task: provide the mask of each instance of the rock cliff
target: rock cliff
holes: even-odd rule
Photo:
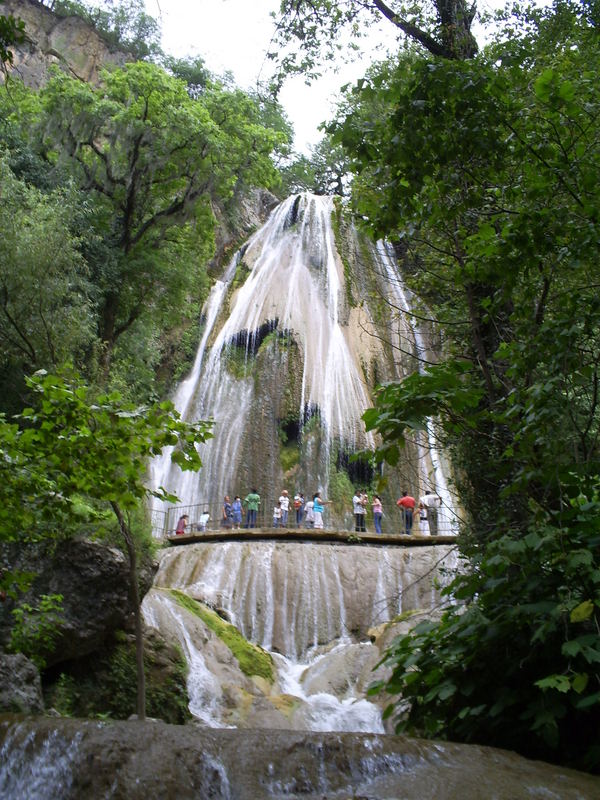
[[[16,16],[25,22],[26,41],[13,49],[14,60],[9,72],[14,77],[20,77],[27,86],[38,88],[47,82],[52,66],[58,66],[77,78],[90,83],[98,83],[100,71],[105,67],[111,65],[121,66],[130,58],[123,52],[113,50],[103,38],[80,18],[75,16],[63,17],[57,15],[34,0],[6,0],[0,8],[0,14]]]

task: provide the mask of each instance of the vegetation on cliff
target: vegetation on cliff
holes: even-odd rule
[[[44,694],[46,706],[54,709],[64,716],[70,716],[82,718],[127,719],[132,715],[132,699],[136,694],[137,680],[135,639],[121,633],[102,653],[61,666],[57,674],[47,676]],[[144,645],[144,663],[146,679],[146,712],[149,716],[174,724],[183,724],[191,719],[188,705],[186,681],[187,663],[181,651],[166,643],[158,636],[155,630],[146,635]]]

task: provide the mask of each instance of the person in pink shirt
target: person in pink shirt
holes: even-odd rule
[[[184,534],[185,532],[189,517],[187,514],[183,514],[178,520],[175,533],[178,535]]]
[[[375,533],[380,534],[382,533],[382,520],[383,514],[382,503],[380,498],[376,493],[373,496],[372,506],[374,522],[375,529]]]

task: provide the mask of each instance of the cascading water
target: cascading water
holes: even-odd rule
[[[369,306],[368,277],[368,268],[383,272],[392,304],[410,310],[411,298],[385,245],[360,244],[355,233],[347,246],[354,254],[354,289],[347,286],[352,269],[342,261],[332,223],[333,198],[303,194],[284,201],[236,255],[210,294],[203,312],[203,332],[192,372],[177,390],[173,400],[184,419],[214,418],[214,438],[201,448],[203,468],[197,476],[171,465],[168,452],[151,464],[152,487],[164,486],[188,506],[203,504],[216,508],[224,498],[256,486],[268,506],[288,479],[295,482],[289,489],[322,489],[327,497],[330,469],[339,467],[339,456],[375,446],[373,438],[365,433],[362,414],[372,404],[369,391],[379,379],[400,377],[415,369],[415,358],[425,352],[425,337],[407,314],[402,315],[394,333],[397,350],[409,353],[402,363],[390,363],[390,353],[383,347]],[[280,725],[318,730],[382,731],[381,711],[364,697],[380,652],[366,641],[367,631],[404,613],[432,610],[440,599],[431,579],[450,550],[371,548],[254,541],[194,545],[164,554],[155,585],[161,589],[179,589],[220,611],[249,640],[272,654],[278,676],[267,702],[288,710],[284,722],[252,699],[261,726]],[[189,685],[190,709],[197,718],[214,727],[242,724],[227,708],[238,690],[255,699],[256,688],[243,677],[234,693],[229,668],[225,677],[218,647],[188,615],[185,619],[174,597],[155,591],[144,602],[145,619],[177,639],[190,665]],[[434,440],[432,422],[425,437],[417,442],[416,479],[407,484],[420,490],[434,487],[443,499],[440,529],[452,504]],[[280,461],[281,432],[291,435],[299,464],[288,472]]]
[[[349,451],[374,444],[371,436],[366,434],[360,417],[370,402],[357,352],[349,343],[348,327],[341,318],[346,315],[343,266],[337,253],[331,221],[333,201],[330,197],[302,195],[284,201],[231,264],[222,280],[215,285],[206,305],[203,335],[192,373],[177,391],[173,401],[184,418],[215,418],[214,438],[200,449],[204,466],[198,477],[170,465],[169,452],[151,465],[152,487],[164,486],[175,493],[184,504],[217,503],[238,488],[244,437],[261,411],[256,406],[256,382],[267,377],[250,373],[247,369],[270,332],[283,348],[294,343],[292,371],[298,372],[295,416],[299,429],[312,417],[316,417],[321,430],[320,447],[311,449],[314,462],[306,467],[307,480],[311,487],[327,490],[332,441],[337,441]],[[242,266],[251,271],[242,286],[232,292],[236,270]],[[237,374],[232,374],[231,361],[243,359]]]
[[[415,367],[420,373],[424,373],[428,350],[424,337],[417,322],[411,315],[413,304],[412,294],[406,286],[398,269],[395,256],[390,246],[380,241],[377,246],[380,262],[397,316],[397,326],[394,330],[394,346],[397,352],[405,356],[413,353],[413,372]],[[417,435],[419,495],[431,490],[441,498],[442,503],[438,513],[438,530],[448,533],[456,532],[457,524],[456,510],[457,505],[449,489],[444,469],[442,467],[442,456],[437,445],[435,433],[435,421],[431,418],[427,418],[425,431]],[[397,377],[402,378],[406,373],[406,359],[401,359],[395,362]]]
[[[382,655],[379,649],[369,641],[368,632],[401,615],[431,614],[440,600],[439,586],[447,580],[441,567],[453,567],[456,561],[453,547],[400,548],[259,541],[202,543],[169,549],[162,556],[154,587],[142,604],[146,621],[182,647],[189,664],[188,689],[191,713],[208,726],[279,727],[318,731],[384,732],[380,708],[365,698],[367,686],[376,678],[372,671]],[[231,622],[247,640],[270,652],[276,675],[271,686],[263,680],[256,685],[246,676],[232,670],[231,654],[197,617],[177,604],[177,590],[205,604]],[[231,710],[241,702],[245,711]]]

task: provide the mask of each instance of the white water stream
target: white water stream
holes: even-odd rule
[[[333,201],[330,197],[303,195],[289,198],[274,210],[266,224],[251,237],[244,249],[231,263],[222,280],[215,284],[203,312],[204,330],[192,373],[179,387],[173,399],[176,407],[185,419],[215,418],[214,438],[200,449],[204,467],[198,475],[184,473],[170,463],[170,455],[167,451],[151,465],[151,487],[164,486],[177,495],[185,506],[201,502],[218,503],[226,493],[231,494],[239,464],[241,438],[252,421],[248,418],[254,392],[254,377],[233,377],[226,365],[228,350],[240,341],[246,343],[246,358],[251,357],[256,338],[263,327],[268,326],[293,339],[300,349],[302,366],[301,395],[297,415],[301,426],[306,414],[317,409],[327,446],[336,438],[350,450],[373,445],[372,437],[364,432],[361,416],[370,403],[357,354],[350,345],[348,326],[341,323],[340,310],[344,297],[343,266],[336,250],[331,220]],[[314,483],[327,491],[329,461],[327,447],[314,466]],[[227,300],[229,287],[241,258],[250,272],[242,286]]]
[[[216,282],[202,312],[203,332],[193,368],[172,399],[184,419],[214,418],[214,438],[199,449],[204,465],[199,474],[184,473],[170,463],[170,451],[151,462],[151,484],[177,494],[183,505],[217,504],[236,487],[244,443],[262,410],[257,404],[257,374],[228,368],[232,353],[250,365],[267,330],[294,343],[300,388],[296,413],[300,430],[310,414],[317,415],[323,446],[311,452],[315,462],[305,474],[327,494],[331,450],[336,442],[348,452],[375,445],[360,417],[372,403],[364,381],[366,365],[382,353],[356,333],[358,314],[368,322],[368,312],[352,311],[346,294],[344,268],[336,247],[332,223],[333,198],[305,194],[287,199],[273,211],[268,221],[233,258],[221,280]],[[365,639],[367,630],[406,611],[434,608],[440,597],[431,580],[415,580],[415,576],[437,572],[436,554],[393,548],[357,549],[308,544],[223,542],[178,548],[164,555],[156,587],[180,589],[225,613],[246,639],[271,652],[278,671],[273,694],[294,699],[293,727],[312,730],[382,732],[381,710],[365,699],[365,688],[372,681],[371,669],[381,656]],[[204,724],[219,728],[232,723],[227,705],[233,679],[218,646],[169,595],[154,592],[143,604],[147,622],[176,637],[190,666],[188,685],[191,712]],[[407,312],[399,315],[393,344],[412,355],[396,365],[396,377],[403,377],[425,353],[425,337],[410,316],[411,295],[402,282],[392,254],[382,243],[376,250],[382,274],[386,277],[390,303]],[[435,440],[432,420],[418,442],[418,480],[410,482],[422,492],[432,488],[442,499],[440,530],[449,530],[453,506]],[[278,457],[265,446],[265,459]],[[253,697],[253,686],[243,689]]]
[[[425,339],[415,318],[411,316],[413,305],[412,293],[405,285],[398,267],[392,248],[380,240],[377,247],[384,276],[391,295],[391,303],[397,315],[397,327],[395,327],[393,345],[398,353],[405,356],[412,352],[413,361],[417,370],[424,373],[429,351],[425,343]],[[456,513],[457,504],[450,491],[442,463],[442,456],[438,447],[435,432],[435,419],[427,418],[425,431],[417,434],[419,495],[431,490],[440,497],[442,502],[438,514],[438,528],[441,533],[456,533],[458,520]],[[399,358],[396,362],[397,377],[402,378],[406,373],[406,358]]]
[[[163,553],[154,588],[145,598],[143,608],[146,624],[158,628],[166,638],[179,643],[189,665],[188,686],[190,712],[201,722],[211,727],[245,726],[280,727],[318,731],[384,732],[380,708],[364,698],[368,685],[376,679],[372,671],[383,654],[368,640],[367,631],[402,614],[417,611],[430,613],[440,601],[438,584],[448,579],[439,568],[455,566],[455,553],[451,547],[399,548],[256,541],[202,543],[172,548]],[[178,590],[214,609],[218,609],[246,638],[271,654],[277,674],[270,689],[265,680],[256,684],[242,674],[224,643],[198,618],[179,606],[170,589]],[[231,710],[240,701],[247,711]]]

